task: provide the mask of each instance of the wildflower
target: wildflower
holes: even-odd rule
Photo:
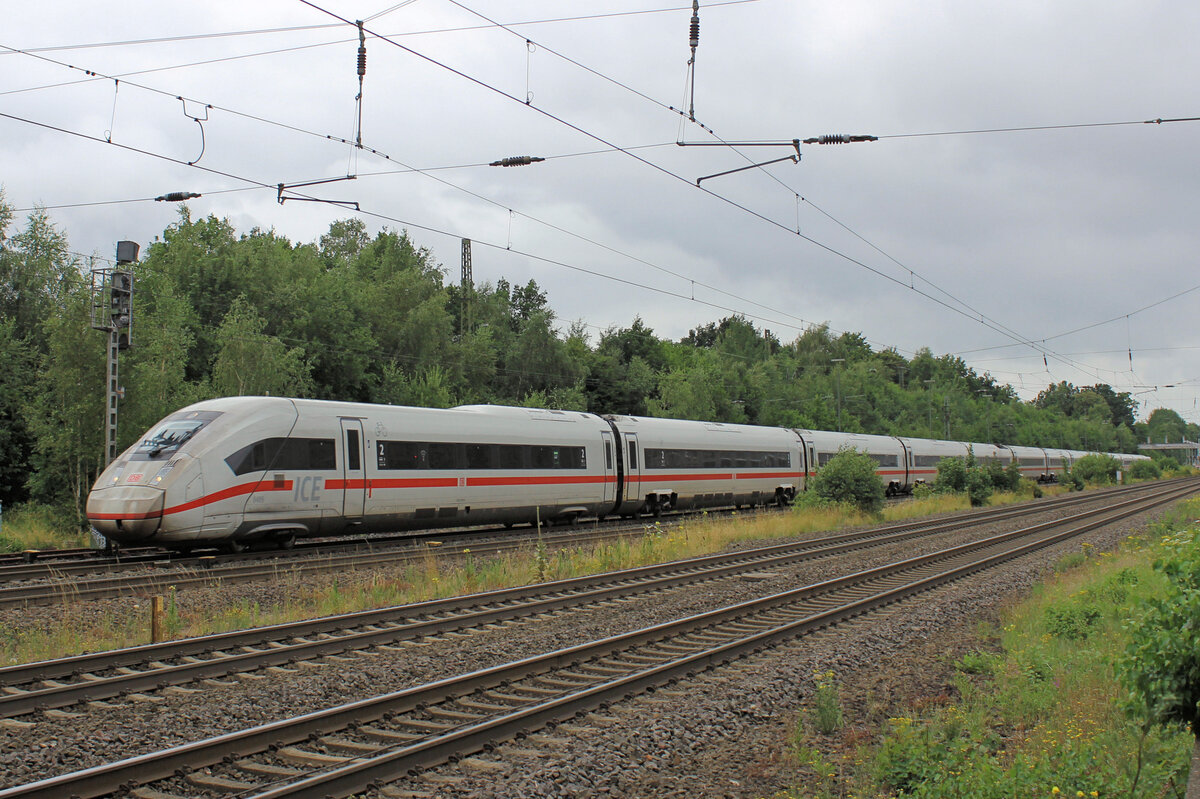
[[[1054,786],[1051,791],[1051,794],[1056,796],[1060,794],[1061,793],[1060,789],[1056,786]]]

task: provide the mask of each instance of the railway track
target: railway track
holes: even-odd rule
[[[36,580],[64,580],[155,568],[206,569],[214,565],[240,565],[264,561],[285,564],[292,560],[347,554],[370,555],[389,548],[413,547],[432,542],[446,543],[473,542],[487,536],[520,536],[498,527],[430,531],[371,537],[297,542],[291,550],[269,548],[230,554],[215,549],[200,555],[183,554],[160,548],[122,548],[114,555],[91,549],[36,550],[0,555],[0,585]]]
[[[1008,507],[970,517],[913,522],[687,560],[543,584],[323,618],[131,648],[0,668],[0,717],[12,717],[131,695],[139,698],[145,692],[275,668],[288,668],[323,657],[362,651],[490,624],[509,624],[544,614],[595,606],[629,596],[754,573],[834,555],[1027,515],[1044,507]],[[1097,498],[1072,497],[1075,506]]]
[[[429,541],[470,541],[481,536],[518,536],[529,531],[511,532],[511,528],[497,526],[420,531],[352,538],[299,540],[289,550],[265,545],[261,548],[250,548],[234,555],[215,547],[198,549],[199,555],[157,547],[124,547],[112,554],[94,548],[34,549],[0,554],[0,584],[41,579],[59,579],[139,569],[147,565],[200,568],[203,564],[282,559],[349,552],[374,552],[387,547],[419,544]],[[724,515],[743,511],[732,507],[707,510],[710,515]],[[911,501],[912,497],[907,495],[887,498],[888,505]],[[594,520],[586,526],[622,525],[619,519],[606,522]],[[686,516],[689,512],[668,512],[665,521]]]
[[[298,547],[295,556],[281,557],[278,551],[237,555],[218,555],[184,558],[153,550],[124,554],[114,559],[87,559],[83,554],[91,550],[70,550],[82,560],[64,562],[54,561],[0,565],[0,609],[34,605],[61,604],[130,595],[141,596],[201,585],[243,583],[276,579],[283,575],[316,574],[407,563],[428,556],[431,551],[450,553],[467,545],[477,557],[510,552],[531,544],[536,538],[528,533],[505,533],[490,529],[479,531],[447,531],[346,542],[312,544],[311,548]],[[614,523],[607,525],[573,526],[569,532],[543,532],[539,538],[550,549],[598,542],[644,533],[646,522]],[[1060,497],[1037,504],[1039,508],[1067,506],[1137,489],[1133,487],[1086,495]],[[654,520],[667,526],[684,515],[673,515]],[[1004,508],[973,512],[982,516],[1005,512]]]
[[[316,658],[362,651],[489,624],[508,624],[542,614],[587,607],[635,595],[760,572],[810,560],[1024,516],[1048,509],[1044,505],[999,508],[961,518],[918,521],[586,577],[325,618],[0,668],[0,718],[10,718],[133,694],[137,698],[148,692],[272,668],[289,668]],[[1079,495],[1053,506],[1059,508],[1093,503],[1097,495]],[[1124,494],[1107,494],[1102,499],[1109,501]]]
[[[349,553],[338,554],[342,549],[327,554],[251,561],[238,557],[190,559],[186,562],[152,559],[108,567],[107,571],[129,571],[133,574],[110,576],[95,574],[95,568],[84,565],[55,569],[30,583],[0,588],[0,609],[25,606],[80,602],[126,595],[144,596],[165,591],[205,585],[243,583],[277,579],[286,575],[306,575],[399,565],[416,562],[434,553],[452,557],[466,544],[476,556],[492,556],[528,547],[536,538],[517,536],[502,539],[480,540],[462,533],[383,547],[362,547]],[[540,539],[550,550],[612,540],[645,533],[645,525],[625,525],[595,529],[576,528],[570,533],[543,533]]]
[[[494,743],[561,722],[637,694],[906,599],[1192,493],[1197,487],[1191,483],[1125,496],[1112,505],[804,587],[369,699],[0,791],[0,799],[103,796],[118,793],[140,797],[251,796],[259,798],[348,796],[445,761],[482,752]]]

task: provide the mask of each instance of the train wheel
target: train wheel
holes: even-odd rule
[[[238,554],[244,552],[246,548],[246,544],[244,542],[236,540],[229,540],[224,546],[227,552],[234,554]]]
[[[282,550],[290,550],[294,548],[295,542],[295,536],[290,534],[276,540],[277,547]]]

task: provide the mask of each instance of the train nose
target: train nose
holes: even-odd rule
[[[123,543],[134,543],[146,540],[158,530],[162,518],[165,494],[163,490],[145,486],[115,485],[110,487],[94,489],[88,496],[86,511],[90,523],[103,535]]]

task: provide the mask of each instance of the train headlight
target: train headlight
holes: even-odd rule
[[[162,482],[174,467],[177,462],[175,459],[165,464],[157,473],[151,482],[156,485]]]
[[[120,462],[116,464],[111,480],[111,485],[117,484],[120,480],[123,474],[124,469],[128,462]]]

